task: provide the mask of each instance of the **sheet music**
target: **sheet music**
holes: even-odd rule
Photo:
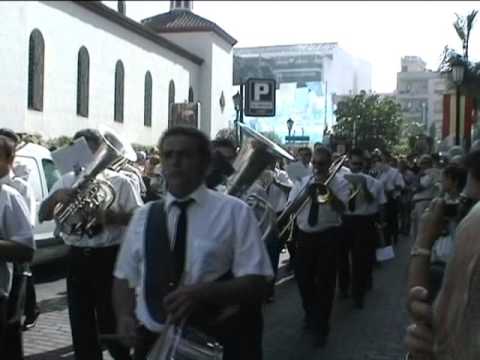
[[[93,160],[93,154],[87,144],[87,143],[83,137],[78,139],[71,145],[65,146],[51,153],[53,161],[62,175],[71,171],[78,167],[84,167]]]

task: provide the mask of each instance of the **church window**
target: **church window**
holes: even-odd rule
[[[144,126],[149,127],[153,126],[152,125],[152,77],[150,71],[147,71],[146,76],[145,74],[144,103]]]
[[[116,64],[115,71],[115,81],[114,104],[114,121],[117,122],[123,123],[124,117],[124,67],[122,61],[118,60]]]
[[[77,114],[84,117],[88,117],[89,109],[89,55],[88,50],[83,45],[78,52],[77,84]]]
[[[173,124],[172,123],[172,104],[176,103],[175,102],[175,85],[173,80],[170,80],[169,84],[168,97],[168,124],[170,128]]]
[[[28,108],[39,111],[43,111],[44,81],[44,56],[45,48],[43,36],[38,29],[34,29],[30,35],[29,44],[28,82]]]
[[[194,94],[193,89],[190,85],[189,90],[188,97],[188,101],[189,103],[193,103],[194,101]]]

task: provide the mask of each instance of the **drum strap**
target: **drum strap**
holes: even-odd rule
[[[174,257],[170,245],[167,228],[167,218],[163,200],[153,201],[150,207],[149,211],[144,239],[145,266],[144,289],[144,295],[148,311],[153,320],[160,323],[164,323],[166,319],[166,315],[162,305],[162,301],[164,297],[178,286],[175,275]]]

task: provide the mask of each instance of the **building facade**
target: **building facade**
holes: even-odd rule
[[[401,71],[397,73],[397,84],[395,94],[396,101],[401,105],[403,118],[409,122],[415,122],[421,124],[424,130],[424,134],[430,137],[436,142],[442,139],[443,105],[443,96],[447,89],[447,81],[440,73],[426,69],[426,64],[420,57],[414,56],[406,56],[401,59]]]
[[[155,31],[150,27],[132,20],[124,15],[124,4],[116,11],[99,2],[81,1],[39,1],[35,2],[0,2],[2,21],[0,28],[0,64],[3,74],[0,78],[0,97],[2,101],[0,126],[9,127],[19,132],[39,133],[47,139],[64,135],[71,136],[79,129],[103,124],[111,127],[132,143],[151,145],[156,143],[160,135],[169,125],[171,103],[200,102],[201,114],[198,126],[209,135],[216,129],[228,126],[228,120],[222,113],[218,105],[222,92],[226,95],[232,93],[232,48],[237,41],[225,33],[222,38],[216,34],[219,28],[191,28],[191,37],[179,26],[175,35],[193,38],[193,44],[163,33],[162,27]],[[190,1],[175,1],[168,15],[174,19],[184,14],[193,15]],[[209,48],[210,52],[199,53],[198,48]],[[215,77],[212,69],[215,65]]]
[[[335,121],[334,116],[334,101],[337,96],[357,94],[360,90],[371,91],[371,65],[365,61],[355,58],[339,47],[337,43],[315,43],[308,44],[239,48],[234,48],[234,84],[238,85],[245,82],[248,78],[274,78],[277,83],[277,113],[274,118],[252,119],[245,119],[254,127],[258,126],[256,130],[273,131],[283,138],[287,135],[286,121],[291,118],[294,122],[292,134],[301,136],[305,135],[309,136],[311,142],[323,141],[323,134],[327,128],[331,129]]]

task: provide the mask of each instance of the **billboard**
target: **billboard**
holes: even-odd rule
[[[296,82],[288,83],[281,83],[276,92],[276,112],[274,117],[245,117],[244,122],[254,129],[261,132],[275,132],[280,138],[284,139],[288,134],[287,121],[290,117],[294,122],[291,135],[296,136],[309,136],[311,143],[322,141],[325,124],[331,129],[334,119],[331,93],[326,93],[326,88],[325,83],[321,81],[300,83]]]

